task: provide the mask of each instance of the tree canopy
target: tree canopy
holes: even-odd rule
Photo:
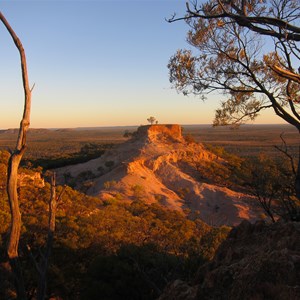
[[[151,115],[148,119],[147,117],[147,120],[151,125],[155,123],[156,122],[157,122],[156,118],[152,116]]]
[[[168,66],[170,73],[170,80],[177,90],[187,94],[193,93],[204,98],[209,94],[216,92],[223,93],[227,98],[216,111],[214,125],[240,124],[248,120],[254,120],[260,111],[267,108],[272,108],[277,115],[300,130],[299,100],[300,77],[298,70],[300,63],[300,29],[299,25],[300,7],[300,0],[273,0],[269,1],[261,0],[210,0],[201,5],[196,2],[187,3],[187,14],[181,18],[172,17],[169,22],[185,19],[190,28],[187,37],[187,42],[196,50],[179,50],[170,60]]]

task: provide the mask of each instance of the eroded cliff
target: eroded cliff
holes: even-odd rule
[[[222,159],[206,149],[202,144],[186,141],[182,135],[182,131],[179,125],[157,125],[141,126],[131,139],[109,151],[99,158],[85,163],[58,169],[57,171],[62,181],[67,177],[75,179],[77,186],[84,187],[87,194],[98,197],[106,201],[134,201],[139,200],[148,203],[157,202],[169,208],[183,211],[188,209],[199,214],[201,218],[209,224],[220,225],[224,224],[233,225],[240,223],[244,219],[252,221],[257,219],[259,209],[249,196],[209,182],[201,182],[201,174],[205,167],[204,162],[214,162],[222,165]]]

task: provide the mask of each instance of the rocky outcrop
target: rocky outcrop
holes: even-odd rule
[[[300,223],[292,222],[288,223],[280,222],[271,225],[267,225],[262,221],[252,224],[247,221],[243,221],[240,225],[232,229],[228,237],[218,250],[214,259],[200,268],[193,284],[180,283],[181,289],[178,289],[175,283],[169,285],[159,299],[179,299],[184,293],[189,294],[196,290],[189,299],[191,300],[202,299],[212,300],[219,299],[229,300],[242,299],[252,299],[261,300],[266,299],[279,300],[283,300],[287,299],[292,300],[300,299]]]
[[[222,165],[224,161],[208,150],[202,144],[184,141],[180,125],[157,125],[140,126],[133,138],[111,150],[106,152],[103,156],[85,163],[66,167],[56,170],[60,183],[64,185],[66,177],[77,184],[77,188],[87,188],[83,191],[104,200],[130,201],[141,200],[147,203],[158,203],[169,208],[184,212],[187,208],[193,212],[197,211],[204,221],[212,225],[238,225],[244,218],[253,221],[257,220],[260,212],[250,196],[229,189],[223,186],[217,186],[212,182],[201,182],[201,166],[213,162]]]
[[[152,141],[164,139],[175,142],[183,142],[182,131],[182,129],[180,125],[174,124],[168,124],[164,125],[160,124],[155,124],[157,125],[153,125],[141,126],[139,127],[136,134],[137,138],[141,138],[145,137]]]

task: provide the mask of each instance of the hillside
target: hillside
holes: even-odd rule
[[[280,221],[273,225],[268,225],[261,221],[255,223],[257,209],[249,204],[257,203],[248,196],[241,193],[241,186],[232,186],[235,190],[230,189],[226,177],[234,160],[229,163],[234,157],[211,148],[214,152],[208,151],[203,145],[196,143],[189,137],[183,137],[180,126],[176,125],[141,126],[131,139],[105,152],[101,157],[84,163],[57,169],[61,183],[65,182],[81,190],[86,190],[84,194],[67,187],[57,208],[55,239],[49,266],[48,297],[54,299],[100,299],[136,299],[185,299],[299,299],[299,229],[297,223],[286,223]],[[45,182],[36,171],[20,168],[19,188],[23,227],[20,244],[22,263],[26,264],[25,283],[33,290],[36,285],[36,273],[26,246],[30,246],[34,255],[38,257],[45,244],[47,232],[50,187],[45,176]],[[0,253],[4,253],[10,221],[9,209],[5,188],[8,152],[0,150]],[[13,281],[5,255],[0,255],[0,299],[15,299]],[[232,230],[227,240],[223,243],[231,228],[206,225],[201,219],[212,225],[236,224],[243,220],[241,224]],[[58,195],[63,187],[57,187]]]
[[[133,201],[137,199],[149,203],[159,203],[171,209],[182,211],[188,209],[199,214],[204,221],[209,223],[233,225],[240,223],[244,219],[252,221],[256,220],[259,212],[255,202],[247,195],[216,184],[212,182],[201,180],[201,174],[206,172],[206,165],[212,162],[221,166],[226,162],[221,158],[209,151],[201,144],[184,140],[180,125],[150,125],[139,127],[133,138],[107,152],[102,156],[84,163],[65,167],[56,170],[60,183],[74,184],[76,188],[83,190],[89,195],[94,196],[106,201]]]
[[[169,281],[179,278],[186,280],[195,275],[196,268],[205,261],[211,259],[219,245],[228,234],[229,227],[212,227],[197,219],[191,221],[178,211],[167,209],[157,204],[147,205],[141,201],[108,203],[66,187],[57,207],[54,242],[51,252],[47,284],[48,288],[46,299],[96,299],[149,300],[156,299]],[[42,262],[48,232],[49,202],[51,191],[46,175],[44,181],[36,171],[20,168],[19,185],[19,200],[22,217],[22,230],[19,250],[29,299],[35,299],[38,273],[32,260],[33,256],[38,262]],[[0,299],[16,299],[14,279],[5,253],[10,225],[10,210],[6,192],[6,176],[9,153],[5,151],[0,151]],[[62,186],[56,188],[57,195],[61,195]]]
[[[217,299],[231,300],[240,299],[254,299],[261,300],[265,299],[280,300],[286,299],[293,300],[300,299],[300,289],[299,285],[300,277],[300,251],[300,230],[299,223],[295,222],[286,223],[280,222],[268,225],[263,222],[259,222],[252,224],[244,220],[240,225],[232,229],[227,238],[219,248],[213,260],[205,264],[198,269],[197,276],[189,283],[177,280],[170,284],[158,300],[167,300],[174,299],[178,300]]]

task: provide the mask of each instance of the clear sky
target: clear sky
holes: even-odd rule
[[[193,96],[185,97],[172,89],[168,79],[167,60],[180,48],[188,48],[185,38],[188,27],[184,22],[168,23],[164,20],[176,12],[180,15],[185,13],[185,0],[139,0],[51,1],[13,1],[0,1],[0,9],[7,19],[21,40],[26,52],[31,85],[35,83],[32,99],[31,127],[77,127],[146,124],[149,116],[155,116],[160,123],[207,124],[212,122],[215,110],[218,106],[220,98],[214,96],[205,102]],[[0,128],[8,128],[17,127],[21,118],[23,106],[23,92],[21,79],[19,55],[10,37],[1,22],[0,27],[0,91],[1,111]],[[282,121],[271,113],[257,119],[257,123],[278,123]]]

